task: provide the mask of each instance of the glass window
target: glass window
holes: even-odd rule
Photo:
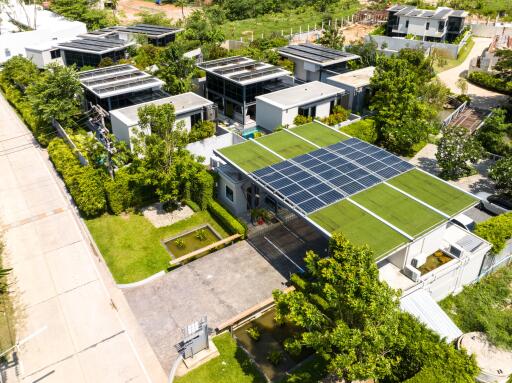
[[[430,24],[428,21],[426,24],[426,30],[429,30]]]
[[[51,58],[54,59],[61,57],[61,53],[60,49],[58,49],[50,51]]]
[[[406,28],[410,27],[409,26],[409,20],[406,20],[405,27]]]
[[[225,195],[227,199],[233,202],[234,200],[234,193],[232,189],[228,186],[226,184],[225,191]]]

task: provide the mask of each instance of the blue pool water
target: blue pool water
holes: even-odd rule
[[[254,134],[257,132],[265,133],[264,130],[263,130],[257,126],[255,127],[249,128],[244,130],[242,133],[242,137],[246,139],[254,138]]]

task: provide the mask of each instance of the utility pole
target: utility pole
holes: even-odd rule
[[[115,150],[114,146],[110,138],[110,133],[108,129],[105,125],[105,118],[108,117],[108,113],[100,106],[91,104],[91,108],[92,114],[89,120],[95,129],[98,136],[98,140],[102,143],[105,148],[107,152],[107,160],[106,164],[110,177],[114,180],[114,174],[112,162],[112,154],[114,154]]]

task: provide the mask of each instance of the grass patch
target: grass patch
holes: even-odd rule
[[[494,273],[484,278],[480,282],[465,287],[462,292],[455,296],[449,296],[439,303],[441,306],[454,321],[460,329],[464,332],[480,331],[485,333],[493,344],[497,346],[512,349],[512,266],[509,265],[500,269]]]
[[[244,170],[250,173],[254,171],[277,163],[282,161],[281,159],[253,142],[249,142],[251,141],[227,147],[219,150],[220,153],[228,158]]]
[[[424,206],[390,187],[383,184],[380,184],[367,190],[350,197],[355,201],[381,217],[408,234],[415,237],[427,231],[444,220],[442,216]]]
[[[321,27],[322,21],[324,14],[314,9],[314,7],[299,7],[301,8],[287,10],[279,13],[270,13],[258,17],[247,19],[228,22],[220,26],[225,34],[226,39],[230,39],[239,40],[241,36],[247,39],[255,38],[268,37],[273,34],[282,35],[280,34],[289,35],[291,28],[294,33],[298,33],[302,26],[302,32],[307,32],[308,26],[313,30],[316,22],[317,28]],[[328,13],[332,18],[340,20],[342,17],[346,17],[355,13],[359,8],[358,4],[353,4],[345,9],[341,6],[333,7],[333,12]]]
[[[434,177],[415,169],[406,173],[387,181],[389,183],[434,207],[448,215],[453,216],[462,211],[470,207],[476,203],[477,199]]]
[[[15,330],[15,312],[12,297],[9,293],[7,275],[0,275],[0,349],[0,353],[14,346],[16,337]],[[4,263],[2,256],[4,246],[2,242],[0,242],[0,268],[1,270]]]
[[[469,40],[462,48],[459,52],[457,59],[453,59],[443,58],[443,65],[439,65],[438,59],[437,61],[436,59],[433,66],[436,73],[442,72],[453,68],[461,64],[467,57],[471,51],[475,44],[472,38],[469,38]]]
[[[406,238],[397,232],[353,204],[346,200],[342,200],[341,202],[334,204],[315,212],[308,217],[331,233],[338,232],[342,233],[353,243],[359,245],[369,245],[373,250],[376,259],[398,246],[407,242]]]
[[[257,139],[258,142],[268,148],[280,155],[286,158],[291,158],[313,151],[317,148],[303,140],[285,131],[280,131]]]
[[[342,134],[336,132],[335,130],[322,125],[316,122],[312,122],[307,124],[295,127],[290,129],[292,132],[314,143],[319,146],[323,147],[335,144],[341,141],[343,141],[350,138]]]
[[[224,238],[228,236],[226,232],[213,218],[207,210],[195,214],[189,218],[166,227],[156,228],[142,215],[130,214],[121,216],[107,215],[85,221],[109,268],[117,283],[130,283],[139,281],[168,268],[171,257],[160,241],[183,232],[208,223]]]
[[[220,356],[193,370],[183,377],[175,379],[175,383],[216,383],[220,382],[225,383],[265,383],[264,379],[250,360],[243,350],[237,347],[236,343],[227,332],[214,338],[213,341],[218,349]]]

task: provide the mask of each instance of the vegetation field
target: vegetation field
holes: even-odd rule
[[[172,225],[156,229],[144,216],[135,214],[128,214],[120,216],[104,215],[98,218],[86,220],[87,225],[109,268],[117,283],[130,283],[139,281],[168,268],[171,257],[160,241],[185,231],[208,223],[223,237],[229,236],[226,232],[213,218],[207,210],[195,214],[189,218]]]
[[[316,122],[312,122],[307,124],[296,127],[291,129],[292,132],[295,133],[319,146],[325,147],[350,138],[345,135],[338,133],[334,130],[320,124]]]
[[[465,209],[476,203],[476,199],[461,191],[432,176],[426,174],[418,170],[412,170],[408,172],[392,179],[387,182],[418,198],[448,215],[453,216]]]
[[[224,148],[218,151],[234,162],[245,171],[250,172],[281,162],[280,158],[274,155],[263,148],[252,142],[244,142],[244,143]]]
[[[193,370],[183,377],[175,379],[175,383],[215,383],[219,382],[228,383],[264,383],[264,379],[250,360],[243,350],[237,347],[236,343],[229,333],[225,333],[212,339],[218,349],[220,356]]]
[[[368,244],[373,250],[376,258],[377,258],[400,245],[407,242],[406,238],[386,225],[348,201],[344,200],[320,210],[310,215],[311,219],[331,233],[340,232],[344,234],[353,244],[360,245]]]
[[[327,15],[316,10],[312,7],[302,7],[278,13],[272,13],[253,18],[228,22],[222,25],[222,29],[227,39],[239,40],[242,36],[245,40],[253,38],[269,37],[273,34],[283,35],[290,35],[290,32],[299,33],[301,27],[303,32],[307,32],[309,24],[310,30],[313,30],[316,24],[319,29],[323,21],[329,17],[340,20],[357,12],[358,6],[352,5],[345,9],[339,7],[333,12]]]
[[[444,220],[442,216],[424,206],[390,187],[383,184],[379,184],[352,197],[353,200],[365,207],[408,234],[415,237],[425,232]]]
[[[460,328],[464,332],[480,331],[485,332],[492,343],[498,346],[504,347],[512,350],[512,308],[510,303],[512,300],[512,265],[509,265],[486,277],[476,284],[466,286],[462,292],[455,296],[450,296],[441,301],[441,306]]]
[[[315,151],[316,147],[297,137],[285,131],[280,131],[257,139],[258,142],[280,155],[286,158],[292,158],[308,152]]]

